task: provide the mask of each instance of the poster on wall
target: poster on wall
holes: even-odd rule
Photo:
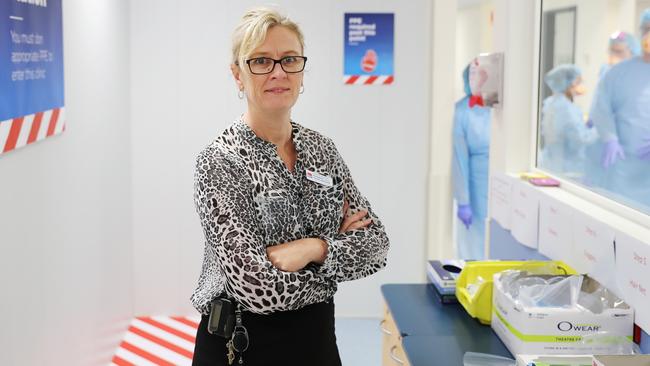
[[[349,85],[385,85],[392,84],[394,80],[394,13],[345,13],[344,18],[344,84]]]
[[[2,0],[0,6],[0,155],[58,134],[65,130],[64,103],[62,12],[61,0]]]

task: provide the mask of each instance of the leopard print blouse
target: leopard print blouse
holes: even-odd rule
[[[297,159],[293,173],[288,169],[278,155],[275,145],[258,137],[244,121],[237,120],[199,154],[196,163],[194,201],[205,235],[204,261],[197,288],[191,298],[194,307],[203,314],[208,314],[211,300],[224,293],[240,302],[245,310],[261,314],[298,309],[310,304],[328,300],[336,291],[338,282],[359,279],[372,274],[385,267],[389,242],[382,224],[354,183],[348,169],[331,140],[292,121],[292,136],[297,152]],[[319,237],[328,243],[328,255],[323,265],[313,263],[298,272],[284,272],[274,267],[267,257],[265,247],[309,237]],[[348,201],[352,212],[367,208],[372,222],[368,227],[339,234],[344,198]],[[320,183],[308,178],[307,175],[321,177]]]

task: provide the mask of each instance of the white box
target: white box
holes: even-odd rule
[[[554,355],[516,355],[516,366],[528,366],[532,364],[538,364],[542,362],[548,365],[577,366],[592,366],[592,356],[560,355],[562,356]]]
[[[606,332],[611,336],[623,336],[631,340],[633,335],[634,312],[632,308],[622,309],[608,309],[599,314],[573,309],[542,307],[524,307],[503,291],[499,278],[501,274],[496,274],[494,278],[493,299],[493,314],[491,326],[512,354],[534,354],[538,355],[559,354],[588,355],[607,353],[606,345],[599,344],[595,341],[588,344],[578,342],[585,336],[599,332]],[[596,280],[586,277],[583,283],[583,290],[588,286],[601,286]]]
[[[619,356],[593,356],[593,366],[650,366],[650,355],[623,355]]]

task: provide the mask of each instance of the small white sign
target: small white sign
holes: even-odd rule
[[[540,200],[539,207],[539,252],[548,257],[555,260],[564,260],[572,251],[573,242],[572,233],[572,221],[573,211],[569,206],[565,205],[550,197],[545,197]]]
[[[514,178],[504,174],[491,176],[490,193],[490,216],[500,224],[505,230],[510,230],[511,226],[511,205],[513,185]]]
[[[616,267],[614,245],[615,231],[607,225],[589,216],[575,212],[573,222],[573,252],[571,256],[571,264],[579,273],[587,273],[619,296],[622,295],[617,287],[616,280]]]
[[[330,187],[334,186],[333,185],[333,181],[331,177],[324,175],[318,173],[310,170],[306,169],[306,175],[307,179],[316,183]]]
[[[535,189],[526,182],[522,181],[514,181],[512,193],[513,197],[511,207],[511,232],[514,238],[522,244],[533,249],[537,249],[538,245],[539,201],[539,196]]]
[[[650,276],[647,275],[650,273],[650,244],[642,242],[625,234],[620,233],[616,233],[616,275],[619,288],[626,302],[633,306],[635,310],[635,323],[641,327],[645,332],[650,332]]]

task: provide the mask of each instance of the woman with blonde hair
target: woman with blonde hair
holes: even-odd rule
[[[231,70],[241,99],[246,98],[247,111],[198,155],[195,176],[195,203],[205,234],[204,260],[198,286],[192,296],[193,305],[203,315],[197,333],[193,365],[341,365],[334,330],[334,296],[339,282],[363,278],[385,267],[389,242],[382,224],[354,183],[347,166],[330,139],[293,121],[291,117],[291,109],[303,91],[303,73],[307,59],[304,55],[304,37],[297,24],[273,9],[257,8],[246,12],[234,33]]]

